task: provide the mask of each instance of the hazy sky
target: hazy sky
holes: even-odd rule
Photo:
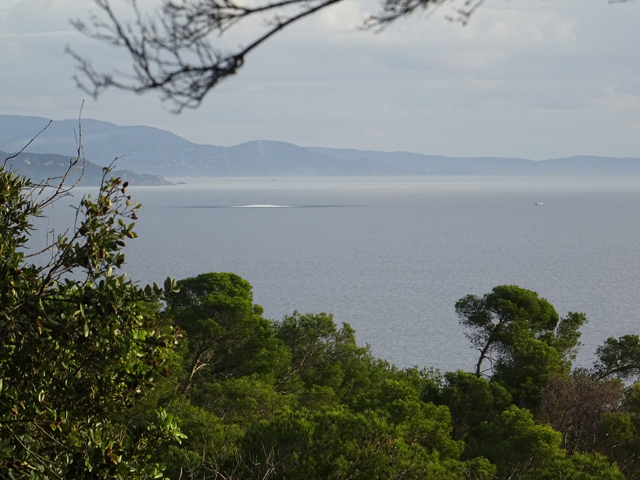
[[[246,66],[210,93],[201,108],[175,116],[152,93],[142,96],[110,90],[96,101],[86,99],[83,116],[128,125],[140,124],[165,128],[198,143],[229,145],[257,139],[281,140],[303,145],[404,151],[461,156],[516,156],[538,159],[581,154],[640,157],[640,1],[610,4],[605,0],[487,0],[466,27],[445,21],[446,7],[428,19],[419,16],[399,22],[380,34],[358,29],[364,16],[375,9],[376,4],[347,0],[286,30],[247,57]],[[0,0],[0,113],[41,116],[56,119],[75,118],[84,95],[73,83],[74,61],[62,52],[67,44],[93,59],[118,66],[118,54],[74,32],[67,19],[87,16],[92,0]]]

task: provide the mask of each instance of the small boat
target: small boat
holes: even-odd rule
[[[541,202],[537,202],[533,204],[536,206],[541,206],[544,204]]]

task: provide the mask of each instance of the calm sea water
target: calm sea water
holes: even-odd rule
[[[237,272],[254,286],[254,301],[264,307],[268,318],[279,319],[293,312],[331,312],[337,322],[349,322],[356,330],[359,343],[370,343],[373,353],[401,366],[433,366],[444,370],[471,369],[476,356],[465,338],[454,311],[454,302],[468,293],[483,294],[498,284],[514,284],[536,291],[551,302],[562,316],[570,311],[586,312],[589,322],[584,329],[578,364],[590,365],[596,346],[608,337],[640,332],[640,182],[639,178],[365,177],[361,178],[185,179],[187,186],[129,188],[131,194],[143,204],[136,230],[140,237],[126,248],[126,271],[141,282],[161,282],[168,276],[182,278],[212,271]],[[64,209],[57,206],[51,222],[64,216]]]

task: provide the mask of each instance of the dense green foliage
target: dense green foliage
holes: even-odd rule
[[[162,441],[181,437],[171,416],[158,408],[154,420],[142,423],[131,422],[121,414],[140,399],[163,370],[166,357],[175,341],[172,327],[161,318],[159,301],[164,291],[157,287],[139,288],[124,276],[115,276],[112,269],[122,264],[125,258],[120,251],[125,239],[136,236],[122,218],[134,217],[137,207],[128,200],[120,180],[104,180],[97,199],[84,198],[79,206],[75,229],[53,241],[42,253],[46,258],[38,265],[26,263],[27,241],[32,232],[31,221],[53,202],[64,196],[64,188],[55,189],[47,198],[48,189],[33,185],[26,179],[2,170],[0,174],[0,383],[0,478],[156,478],[163,470],[148,459]]]
[[[583,314],[570,313],[566,318],[560,319],[554,308],[547,300],[539,298],[537,293],[514,286],[499,286],[481,298],[473,295],[468,295],[456,303],[456,309],[462,324],[471,330],[467,336],[480,353],[475,373],[479,377],[491,373],[490,378],[501,384],[509,391],[517,405],[532,408],[538,404],[540,392],[551,376],[568,373],[579,338],[579,329],[587,319]],[[483,367],[488,360],[490,368]]]
[[[551,304],[536,293],[514,286],[500,286],[483,296],[465,296],[454,306],[480,358],[473,372],[440,372],[415,368],[400,369],[372,356],[368,348],[357,346],[353,329],[348,324],[336,325],[330,314],[293,314],[278,322],[263,318],[261,307],[253,303],[251,284],[233,273],[208,273],[174,283],[142,287],[113,272],[124,264],[123,241],[136,236],[126,219],[135,217],[138,205],[132,204],[119,180],[105,180],[96,199],[84,198],[79,205],[76,226],[44,248],[45,261],[30,263],[26,255],[32,220],[65,192],[59,189],[43,200],[46,190],[2,169],[0,183],[0,479],[162,478],[204,480],[447,479],[640,479],[640,384],[632,383],[640,372],[640,341],[633,335],[608,340],[599,348],[593,370],[571,371],[585,315],[572,313],[561,319]]]

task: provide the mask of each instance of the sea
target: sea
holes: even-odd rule
[[[156,187],[130,187],[128,192],[143,205],[134,229],[140,237],[127,243],[124,270],[138,283],[162,283],[167,276],[180,279],[208,272],[235,272],[253,285],[254,302],[264,307],[265,316],[277,321],[293,313],[331,313],[338,324],[345,322],[354,327],[359,344],[369,344],[373,354],[401,367],[437,368],[443,371],[472,369],[477,356],[466,337],[453,308],[456,301],[468,294],[483,295],[498,285],[515,285],[532,290],[551,302],[562,317],[570,311],[587,314],[576,366],[588,367],[593,363],[596,348],[608,337],[640,333],[640,177],[566,177],[415,176],[396,177],[180,178],[185,184]],[[96,189],[76,188],[73,198],[64,199],[48,212],[47,225],[60,228],[72,218],[68,207]]]

